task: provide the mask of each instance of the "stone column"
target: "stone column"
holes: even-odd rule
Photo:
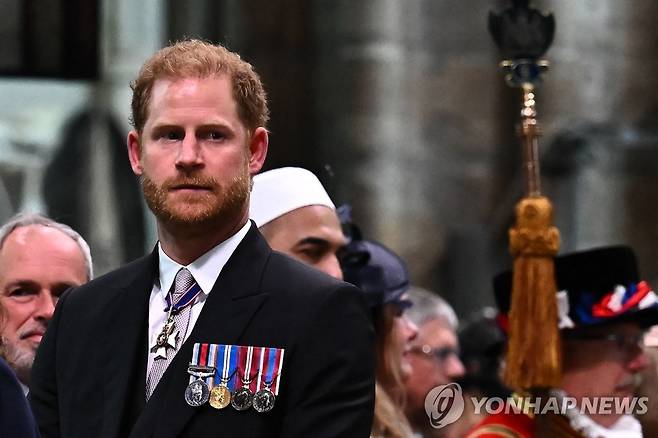
[[[118,233],[120,229],[117,213],[119,201],[117,190],[112,190],[110,170],[113,162],[109,152],[110,128],[104,113],[116,118],[125,135],[131,127],[129,123],[131,92],[129,84],[135,78],[142,63],[164,44],[164,17],[163,2],[159,0],[149,0],[137,2],[125,0],[102,1],[102,34],[100,39],[102,53],[101,80],[95,88],[92,103],[96,115],[92,120],[89,145],[89,186],[85,188],[90,207],[88,220],[90,233],[88,237],[94,253],[98,255],[99,273],[116,267],[124,261],[117,240],[122,238]],[[155,223],[151,213],[144,214],[146,227],[145,252],[150,251],[157,238]],[[130,166],[126,153],[124,166]],[[143,203],[142,208],[147,212],[147,206]]]

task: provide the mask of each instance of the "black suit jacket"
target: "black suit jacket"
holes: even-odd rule
[[[273,251],[253,225],[221,272],[190,335],[171,363],[148,403],[144,404],[147,355],[147,331],[148,299],[158,272],[157,251],[120,269],[64,294],[59,301],[52,321],[38,351],[32,373],[30,400],[43,437],[73,438],[234,436],[239,437],[368,437],[370,432],[374,401],[374,334],[363,297],[357,289]],[[198,408],[187,406],[183,394],[189,381],[187,370],[194,342],[286,348],[279,391],[274,410],[264,414],[251,410],[239,412],[230,407],[217,411],[207,404]]]
[[[13,372],[6,362],[0,358],[0,437],[23,438],[37,438],[38,434],[37,427],[22,390]]]

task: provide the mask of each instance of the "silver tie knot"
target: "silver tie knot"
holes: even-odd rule
[[[174,300],[181,296],[191,288],[195,284],[195,280],[190,272],[187,268],[183,267],[178,272],[175,277],[173,294]]]

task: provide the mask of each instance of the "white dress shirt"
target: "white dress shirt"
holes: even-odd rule
[[[187,267],[202,291],[192,304],[189,324],[184,339],[178,341],[183,343],[190,335],[208,296],[212,289],[222,269],[248,231],[252,223],[248,222],[235,234],[210,250],[187,266],[180,265],[169,257],[158,242],[159,266],[159,276],[155,281],[149,299],[149,329],[148,333],[149,345],[147,369],[147,377],[154,360],[155,353],[150,351],[163,327],[167,318],[165,298],[173,284],[177,273],[183,267]]]

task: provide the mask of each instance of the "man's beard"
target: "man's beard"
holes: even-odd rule
[[[246,169],[223,187],[215,178],[196,175],[175,177],[165,180],[163,184],[159,186],[145,174],[141,178],[142,189],[148,206],[163,225],[176,229],[180,232],[186,232],[194,234],[203,233],[211,229],[216,228],[217,224],[225,223],[238,217],[244,208],[248,199],[250,188],[250,179],[248,171]],[[206,192],[191,194],[187,197],[176,195],[176,202],[168,196],[171,188],[182,185],[191,185],[207,188]]]
[[[15,343],[8,342],[6,338],[2,337],[0,341],[2,344],[1,355],[14,371],[21,382],[26,385],[29,385],[30,372],[34,362],[36,352],[30,348],[25,348]]]

